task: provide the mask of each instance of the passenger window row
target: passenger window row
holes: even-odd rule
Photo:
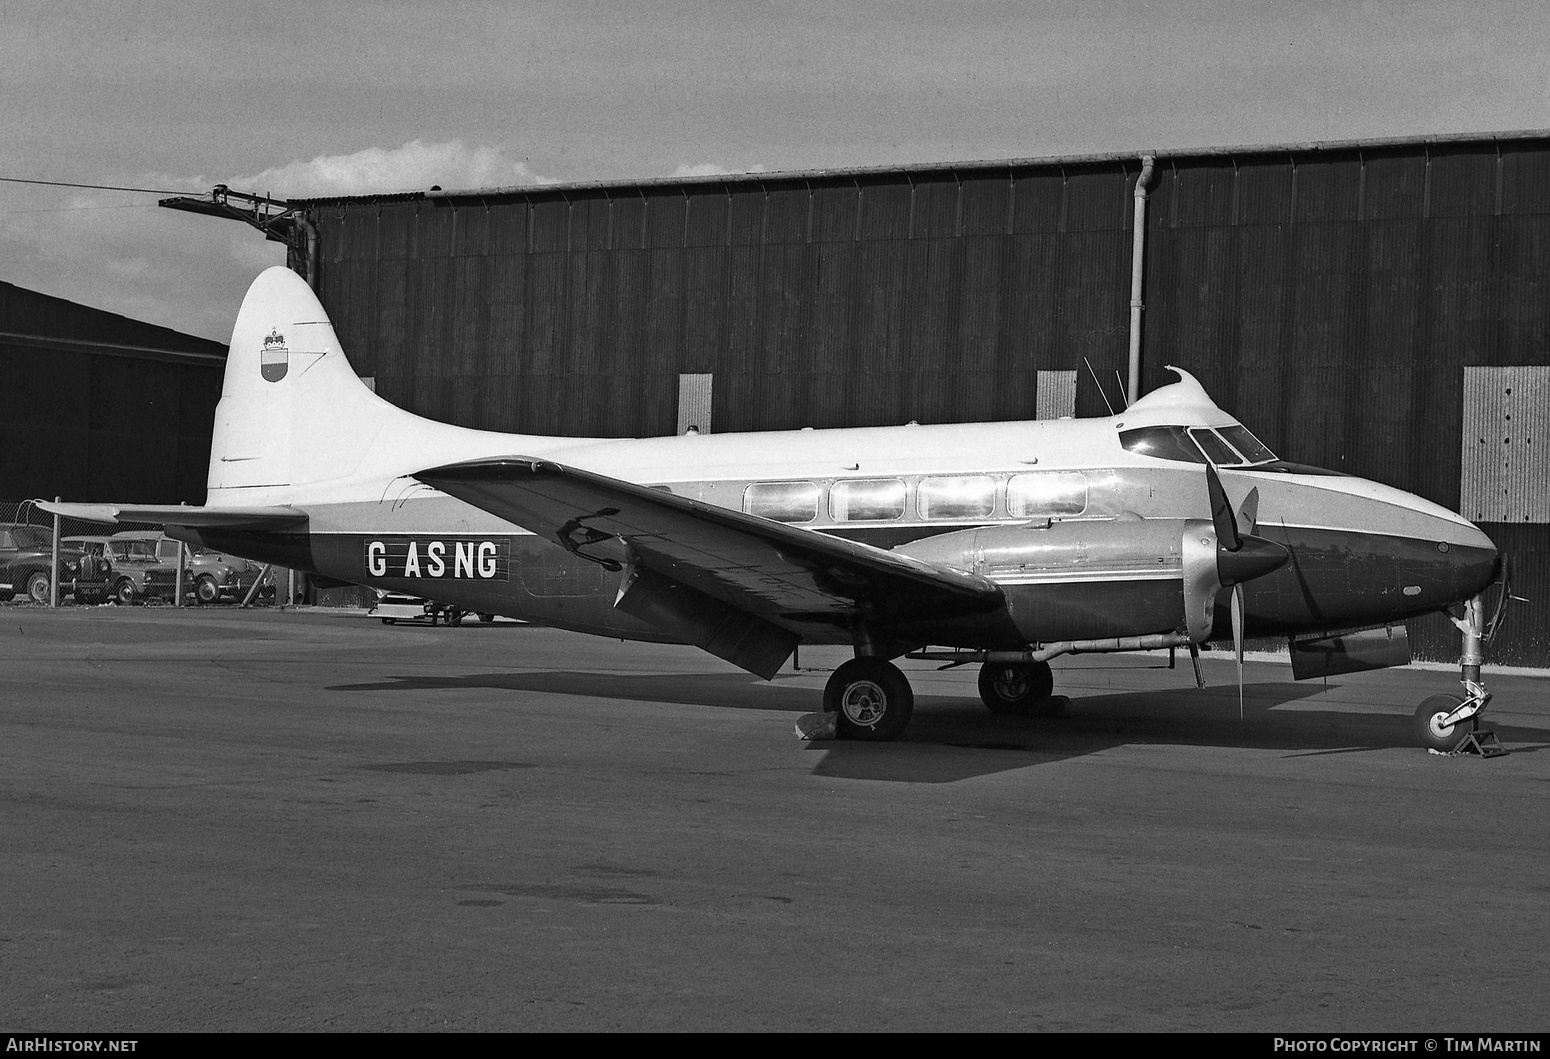
[[[808,481],[755,482],[745,487],[742,506],[743,512],[784,523],[809,523],[817,521],[822,510],[835,522],[874,522],[903,520],[913,491],[915,514],[930,521],[991,519],[1000,511],[1008,518],[1033,518],[1080,515],[1088,505],[1087,477],[1079,470],[1019,473],[1010,476],[974,475],[925,476],[917,479],[889,478],[848,479],[827,483]]]

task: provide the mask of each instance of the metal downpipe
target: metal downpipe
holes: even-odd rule
[[[1131,281],[1129,349],[1127,391],[1127,404],[1133,404],[1139,397],[1141,358],[1141,328],[1143,308],[1143,288],[1146,208],[1148,195],[1147,186],[1153,174],[1156,156],[1148,154],[1141,156],[1142,168],[1135,184]]]

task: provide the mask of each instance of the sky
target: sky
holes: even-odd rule
[[[214,184],[281,198],[699,175],[1051,157],[1060,155],[1550,129],[1550,5],[1538,0],[1318,2],[1314,0],[837,0],[662,2],[391,0],[201,0],[0,0],[0,178],[0,281],[225,342],[246,286],[263,267],[284,262],[283,248],[242,223],[159,209],[156,194],[9,183],[37,179],[207,196]]]

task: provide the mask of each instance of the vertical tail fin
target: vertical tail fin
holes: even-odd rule
[[[209,505],[290,503],[308,486],[350,476],[387,422],[405,413],[377,397],[355,373],[345,357],[328,316],[306,282],[285,267],[272,267],[261,274],[249,289],[234,327],[214,429],[208,479]]]

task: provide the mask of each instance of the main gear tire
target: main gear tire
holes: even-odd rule
[[[1047,662],[986,662],[981,667],[978,679],[978,690],[983,702],[994,714],[1016,716],[1049,716],[1057,711],[1057,700],[1052,697],[1053,683],[1052,669]]]
[[[866,741],[887,741],[897,738],[907,726],[913,711],[913,694],[907,679],[899,669],[887,660],[876,658],[857,658],[846,662],[836,669],[826,685],[824,693],[824,710],[837,713],[836,732],[842,738]]]

